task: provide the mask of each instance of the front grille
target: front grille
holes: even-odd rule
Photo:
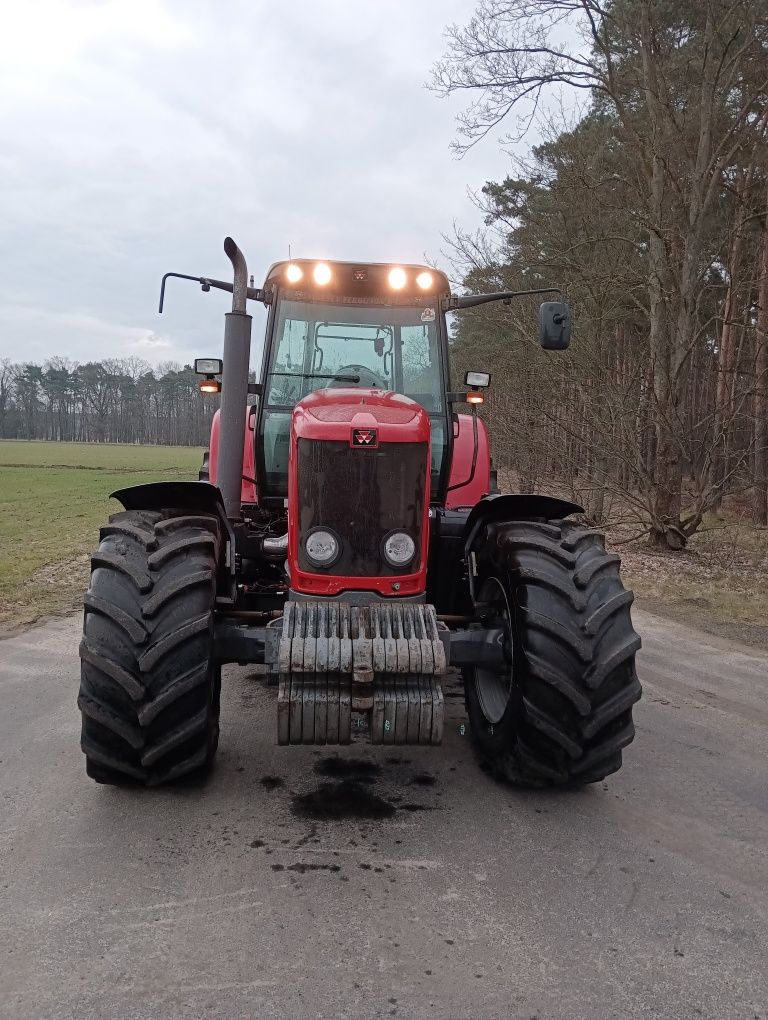
[[[299,566],[303,571],[339,576],[398,576],[415,572],[421,557],[422,524],[425,502],[428,498],[427,445],[423,443],[383,443],[376,449],[351,448],[348,441],[330,441],[299,439],[297,452],[299,527],[300,542]],[[304,540],[311,530],[319,527],[330,528],[341,541],[341,556],[326,570],[318,569],[305,555]],[[413,560],[403,568],[392,568],[383,555],[383,539],[393,530],[406,531],[414,540],[417,549]]]

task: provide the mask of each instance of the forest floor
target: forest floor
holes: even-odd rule
[[[710,633],[768,650],[768,529],[756,527],[734,509],[715,515],[708,515],[700,531],[692,537],[687,548],[679,552],[652,551],[643,540],[626,542],[633,529],[608,528],[608,546],[621,555],[623,582],[636,593],[638,605],[657,615],[662,615]]]
[[[6,634],[47,617],[73,611],[81,600],[88,581],[89,555],[97,545],[99,527],[106,522],[108,515],[122,509],[108,495],[118,488],[152,481],[196,478],[203,452],[197,448],[21,441],[0,441],[0,634]]]

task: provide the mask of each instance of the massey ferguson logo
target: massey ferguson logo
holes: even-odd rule
[[[352,430],[351,439],[351,446],[361,448],[378,448],[378,435],[376,429],[356,428]]]

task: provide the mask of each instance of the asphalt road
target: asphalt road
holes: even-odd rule
[[[86,778],[78,742],[77,686],[79,618],[55,622],[0,643],[0,847],[0,1016],[16,1018],[285,1017],[591,1018],[768,1018],[768,658],[637,612],[635,620],[645,640],[640,669],[646,692],[636,711],[638,734],[620,774],[577,793],[519,793],[497,784],[478,770],[462,730],[463,702],[453,687],[445,744],[438,749],[403,748],[396,753],[359,746],[341,750],[341,767],[326,749],[279,749],[274,744],[274,696],[249,669],[230,668],[225,680],[221,744],[216,771],[204,787],[142,792],[101,788]],[[341,804],[347,817],[328,817]]]

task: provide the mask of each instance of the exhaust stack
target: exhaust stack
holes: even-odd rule
[[[217,483],[222,495],[227,517],[231,521],[241,520],[241,489],[248,388],[252,318],[247,312],[248,278],[246,260],[233,239],[228,236],[224,242],[224,250],[232,264],[234,273],[232,311],[226,314],[224,340]]]

